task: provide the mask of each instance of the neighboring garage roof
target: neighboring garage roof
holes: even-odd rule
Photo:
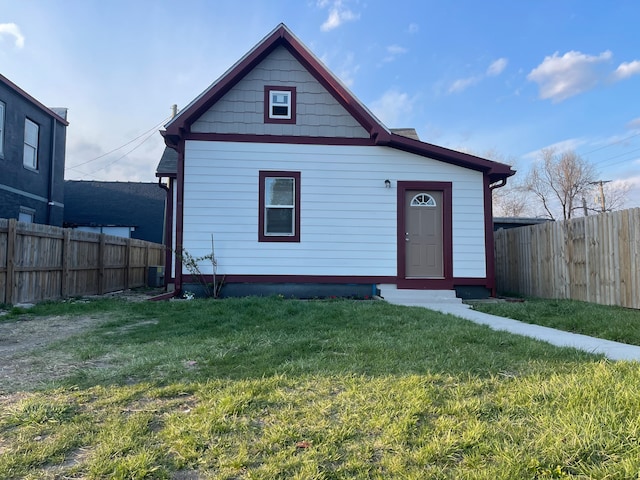
[[[158,243],[163,243],[163,232],[166,191],[156,183],[116,182],[82,181],[66,180],[64,186],[64,224],[69,227],[88,226],[121,226],[136,227],[131,237]]]

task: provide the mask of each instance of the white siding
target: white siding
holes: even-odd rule
[[[444,181],[453,183],[453,273],[455,277],[485,277],[484,218],[483,182],[481,173],[385,147],[270,144],[187,141],[185,155],[184,246],[194,257],[206,255],[211,251],[211,234],[214,238],[219,274],[284,275],[346,275],[395,276],[397,272],[396,215],[397,181]],[[301,171],[301,243],[258,243],[258,176],[260,170]],[[203,262],[202,273],[210,273],[211,267]],[[384,179],[391,179],[392,189],[385,188]]]

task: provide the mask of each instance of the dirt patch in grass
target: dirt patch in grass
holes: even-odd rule
[[[4,394],[24,390],[29,391],[66,376],[76,370],[96,366],[91,362],[79,362],[63,351],[48,351],[45,357],[39,357],[33,353],[45,348],[50,344],[79,335],[109,321],[109,315],[92,314],[87,316],[62,316],[32,317],[28,315],[16,321],[0,322],[0,405],[2,405]],[[128,290],[109,294],[103,297],[116,297],[135,302],[145,301],[159,292],[153,291],[143,291]],[[98,297],[87,297],[87,299]]]

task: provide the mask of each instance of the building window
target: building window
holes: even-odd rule
[[[28,119],[25,119],[24,142],[24,146],[23,165],[28,168],[34,170],[38,168],[38,148],[39,126],[35,123]]]
[[[264,107],[265,105],[264,119],[265,123],[285,123],[296,124],[296,87],[269,86],[265,86],[264,95]]]
[[[262,171],[259,174],[259,242],[300,242],[300,172]]]
[[[26,223],[34,223],[35,217],[35,210],[25,207],[20,207],[19,215],[18,217],[18,221]]]
[[[4,156],[3,155],[4,136],[5,114],[5,104],[2,102],[0,102],[0,157]]]

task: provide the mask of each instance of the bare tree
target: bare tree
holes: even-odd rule
[[[592,183],[595,179],[595,171],[593,165],[572,151],[566,151],[558,154],[555,149],[549,148],[541,151],[540,162],[533,165],[526,179],[526,189],[534,195],[540,201],[545,214],[551,219],[561,218],[566,220],[573,217],[575,212],[583,208],[582,198],[589,196],[593,189]],[[561,211],[561,217],[556,213]]]
[[[615,211],[622,209],[625,205],[628,192],[631,188],[631,184],[623,180],[607,181],[602,179],[592,182],[593,189],[590,196],[584,201],[589,212],[600,213]]]
[[[532,213],[530,206],[529,193],[525,187],[524,182],[524,178],[517,174],[508,178],[505,186],[498,188],[492,189],[492,197],[493,215],[497,217],[519,217],[531,215]],[[510,165],[514,170],[518,171],[518,166],[514,157],[507,157],[495,149],[491,148],[478,156],[505,164]],[[468,153],[478,155],[470,150]]]
[[[531,203],[529,200],[529,192],[525,187],[522,180],[518,178],[516,173],[516,176],[508,178],[506,186],[493,190],[493,215],[500,217],[515,217],[532,216]]]

